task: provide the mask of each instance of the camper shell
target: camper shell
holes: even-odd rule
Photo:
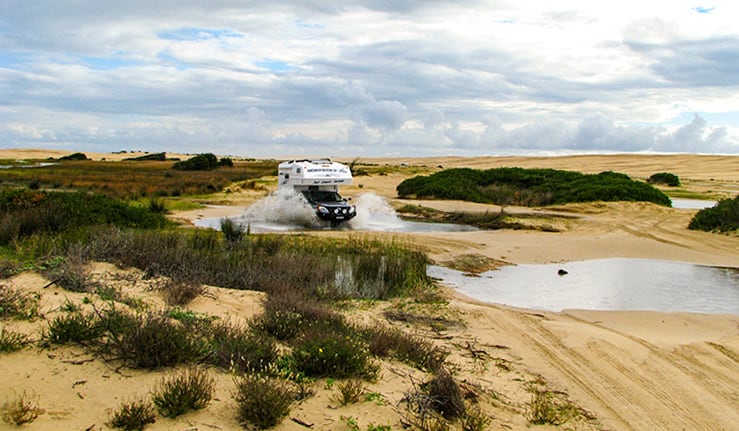
[[[352,181],[352,175],[349,167],[340,163],[334,162],[328,159],[317,159],[307,160],[294,160],[283,162],[278,165],[278,189],[290,189],[301,193],[314,210],[319,219],[330,222],[334,227],[353,218],[356,214],[356,208],[339,194],[339,187],[343,185],[350,185]]]

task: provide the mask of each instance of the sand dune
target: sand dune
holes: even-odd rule
[[[532,396],[526,389],[527,382],[546,382],[547,387],[562,393],[589,414],[558,427],[548,426],[540,429],[687,430],[739,430],[739,315],[641,312],[569,311],[554,313],[517,309],[474,301],[449,290],[449,304],[439,311],[464,324],[448,327],[440,333],[421,328],[410,328],[449,349],[457,378],[477,388],[484,411],[492,418],[490,429],[530,430],[525,409]],[[436,262],[446,262],[461,254],[476,254],[513,264],[559,262],[605,257],[640,257],[739,267],[739,236],[690,231],[685,227],[695,211],[665,208],[645,203],[593,203],[556,208],[572,217],[556,221],[560,233],[521,231],[391,234],[425,248]],[[59,347],[49,350],[32,347],[16,353],[0,355],[0,402],[24,390],[34,390],[45,413],[23,428],[31,430],[63,429],[104,430],[111,411],[122,400],[147,393],[162,374],[120,369],[77,348]],[[547,167],[593,172],[612,170],[643,178],[661,171],[677,173],[695,191],[711,190],[727,194],[739,192],[739,156],[646,155],[611,155],[546,158],[492,158],[366,159],[372,163],[401,163],[484,168],[498,166]],[[390,424],[395,431],[401,428],[403,394],[427,376],[402,364],[385,363],[379,381],[368,384],[368,391],[383,394],[384,404],[367,402],[340,408],[331,401],[331,391],[321,382],[316,396],[294,406],[291,416],[322,430],[347,430],[346,417],[356,417],[362,430],[369,424]],[[216,398],[207,409],[174,420],[160,419],[147,430],[177,429],[220,430],[241,429],[234,418],[231,376],[218,373]],[[229,318],[246,319],[259,311],[259,293],[224,290],[211,285],[209,295],[197,299],[189,308]],[[82,301],[81,296],[52,287],[41,289],[49,281],[31,272],[0,283],[41,294],[43,313],[49,320],[66,300]],[[357,178],[349,196],[371,191],[398,205],[393,189],[405,176],[393,175]],[[244,207],[219,207],[178,214],[181,219],[239,214]],[[162,301],[139,281],[122,285],[129,293],[143,296],[156,308]],[[421,204],[446,210],[450,208],[483,211],[497,208],[459,202],[425,202]],[[41,320],[34,323],[2,321],[2,327],[39,334],[46,323]],[[375,319],[388,304],[379,303],[355,312],[355,318]],[[21,158],[60,153],[0,150],[0,158]],[[122,270],[100,263],[93,268],[102,277],[113,277]],[[287,418],[276,430],[307,429]]]

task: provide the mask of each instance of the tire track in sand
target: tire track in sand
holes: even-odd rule
[[[547,368],[542,374],[546,377],[554,374],[569,393],[586,409],[598,411],[609,427],[621,430],[659,429],[730,430],[734,421],[731,397],[724,391],[731,382],[719,384],[721,375],[706,377],[707,371],[693,372],[694,367],[687,365],[679,358],[668,354],[643,340],[574,317],[563,315],[561,320],[566,324],[586,325],[591,338],[585,346],[571,347],[566,345],[564,339],[544,326],[549,323],[540,317],[509,312],[504,322],[495,322],[508,334],[517,334],[519,342],[531,353],[544,360]],[[637,357],[630,357],[628,351],[640,351]],[[560,323],[558,318],[553,324]]]
[[[613,345],[612,352],[606,352],[609,342],[593,343],[593,350],[604,360],[617,367],[622,375],[632,380],[636,386],[652,388],[651,392],[662,394],[657,398],[662,401],[655,409],[660,408],[662,415],[679,420],[683,429],[710,430],[726,430],[739,429],[739,412],[736,408],[739,403],[739,368],[735,366],[735,359],[725,354],[726,347],[717,348],[715,343],[706,343],[683,345],[669,351],[661,349],[642,339],[613,329],[601,326],[571,315],[565,317],[583,324],[597,327],[620,338],[639,345],[648,353],[647,359],[629,364],[625,359],[624,351]],[[681,416],[675,415],[676,411],[682,412]]]

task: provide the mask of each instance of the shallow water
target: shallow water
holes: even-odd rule
[[[524,308],[558,311],[566,309],[613,310],[645,310],[670,312],[730,313],[739,315],[739,268],[721,268],[658,260],[621,258],[582,261],[559,264],[506,266],[498,270],[485,272],[478,277],[465,275],[461,272],[438,266],[429,267],[428,274],[458,289],[462,294],[482,301]],[[557,275],[560,269],[567,270],[567,275]]]
[[[687,199],[673,198],[675,199],[671,199],[673,208],[682,209],[702,209],[714,207],[717,201],[709,200]]]
[[[298,231],[325,229],[357,231],[409,232],[450,232],[475,231],[480,229],[469,226],[454,224],[430,223],[407,221],[400,218],[389,204],[381,197],[373,193],[365,193],[352,202],[356,207],[357,215],[351,220],[333,228],[329,227],[327,223],[319,220],[302,196],[288,191],[278,193],[261,200],[247,208],[242,215],[229,218],[256,233]],[[221,218],[205,218],[194,222],[195,226],[220,229]]]

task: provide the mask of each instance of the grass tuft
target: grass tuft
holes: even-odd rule
[[[162,292],[166,303],[171,306],[181,306],[186,305],[193,301],[196,298],[206,293],[207,289],[203,284],[193,280],[187,280],[171,279],[163,285],[160,289]]]
[[[270,428],[280,423],[282,419],[288,415],[292,403],[295,399],[295,393],[289,381],[283,379],[273,378],[256,375],[246,375],[235,380],[236,388],[235,399],[238,406],[238,420],[243,426],[253,425],[261,429]]]
[[[200,368],[190,368],[168,378],[164,378],[152,392],[152,400],[160,414],[166,417],[174,418],[192,410],[198,410],[207,406],[213,395],[215,388],[215,381],[206,371]]]
[[[261,332],[251,332],[246,328],[236,325],[223,322],[212,327],[210,338],[212,353],[209,357],[209,362],[222,368],[240,372],[262,372],[268,370],[278,360],[278,351],[274,340],[266,334]]]
[[[18,426],[32,422],[40,415],[44,411],[38,407],[38,396],[24,392],[22,394],[9,401],[5,402],[0,408],[1,417],[4,422]]]
[[[31,320],[38,316],[40,296],[34,293],[24,293],[7,285],[0,285],[0,317],[9,317],[13,318]]]
[[[337,391],[331,398],[342,406],[359,402],[362,398],[365,387],[363,382],[358,379],[349,379],[337,384],[336,387]]]
[[[29,343],[29,339],[27,335],[24,334],[6,330],[4,328],[0,328],[0,352],[9,353],[21,350],[25,345]]]
[[[156,417],[156,412],[150,401],[142,399],[122,403],[114,413],[110,422],[110,426],[128,431],[141,431],[148,424],[155,423]]]
[[[125,362],[135,368],[154,369],[195,361],[204,355],[204,341],[200,335],[191,331],[188,327],[164,315],[151,313],[132,317],[117,312],[114,317],[112,326],[113,330],[108,343],[112,353]]]
[[[49,342],[56,344],[72,343],[85,344],[97,339],[103,335],[104,328],[100,326],[96,315],[90,314],[84,314],[80,312],[72,312],[56,317],[50,322],[44,336]]]

